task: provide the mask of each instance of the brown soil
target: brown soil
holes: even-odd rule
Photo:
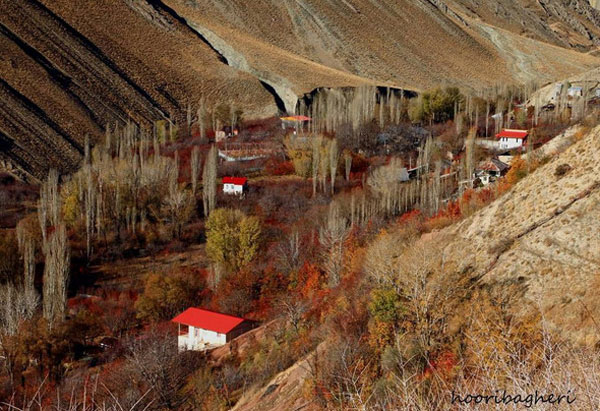
[[[600,58],[573,50],[591,51],[598,47],[600,13],[583,0],[548,0],[544,6],[530,0],[473,1],[469,0],[394,1],[346,0],[339,2],[312,1],[151,0],[24,0],[20,1],[0,0],[0,44],[2,48],[0,91],[0,162],[42,179],[51,166],[67,173],[77,168],[85,134],[98,140],[107,124],[122,123],[130,118],[148,128],[154,120],[167,118],[182,122],[188,103],[195,107],[202,96],[211,107],[223,102],[244,110],[246,118],[274,115],[281,106],[293,111],[297,97],[320,87],[356,86],[362,84],[388,85],[417,91],[439,85],[451,84],[474,89],[533,80],[548,82],[600,66]]]

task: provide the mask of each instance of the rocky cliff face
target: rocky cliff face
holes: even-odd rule
[[[0,1],[0,40],[2,48],[0,92],[4,100],[0,110],[0,160],[34,177],[44,177],[51,166],[67,173],[77,167],[85,134],[98,139],[106,125],[131,119],[145,127],[158,119],[181,120],[188,105],[195,106],[202,97],[211,105],[227,103],[242,109],[248,117],[270,116],[279,110],[293,111],[298,97],[320,87],[342,87],[366,84],[397,87],[417,91],[441,84],[454,84],[471,89],[506,83],[563,78],[600,64],[598,58],[572,50],[593,48],[598,40],[598,12],[584,0],[502,1],[447,0],[371,1],[366,0],[320,1],[147,0],[97,1],[44,0]]]

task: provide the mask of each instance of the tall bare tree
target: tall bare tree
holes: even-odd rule
[[[54,226],[58,224],[60,213],[60,197],[58,189],[59,173],[54,169],[50,169],[47,180],[41,185],[40,193],[40,197],[38,205],[38,216],[42,233],[43,244],[46,244],[48,225]]]
[[[192,150],[190,162],[191,162],[191,174],[192,194],[196,194],[197,190],[198,178],[199,174],[200,162],[200,151],[198,146],[194,146]]]
[[[313,197],[316,196],[318,179],[319,174],[320,154],[320,149],[322,142],[322,136],[315,136],[312,141],[312,179],[313,193]]]
[[[331,183],[331,193],[333,196],[335,187],[335,182],[339,158],[339,153],[337,141],[335,138],[330,141],[329,148],[329,163]]]
[[[54,227],[54,231],[48,235],[48,239],[44,247],[45,259],[43,282],[43,315],[51,326],[57,321],[63,318],[65,309],[67,286],[69,278],[70,253],[65,224],[61,223]]]
[[[213,145],[208,152],[203,171],[203,197],[204,213],[206,217],[215,209],[216,205],[217,175],[217,149],[215,145]]]
[[[346,240],[349,230],[348,220],[342,215],[341,208],[337,201],[332,201],[329,206],[329,210],[326,222],[319,232],[319,240],[323,250],[324,268],[328,275],[328,282],[330,287],[335,287],[339,284],[343,267],[343,261],[344,241]]]
[[[350,181],[350,175],[352,163],[352,155],[350,151],[348,150],[344,150],[344,155],[343,153],[344,158],[345,170],[345,175],[346,181]]]
[[[25,290],[34,290],[35,270],[35,239],[33,234],[27,225],[27,220],[21,220],[17,225],[17,235],[19,250],[23,259],[23,282]]]

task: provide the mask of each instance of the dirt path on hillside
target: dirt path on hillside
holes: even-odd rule
[[[480,24],[480,28],[488,35],[491,41],[497,48],[501,55],[511,56],[506,60],[513,61],[511,70],[519,80],[526,82],[538,77],[538,72],[531,66],[531,57],[522,52],[512,44],[506,36],[502,35],[499,30],[484,24]]]

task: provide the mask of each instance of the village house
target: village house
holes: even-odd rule
[[[498,159],[493,158],[491,160],[480,163],[475,172],[475,179],[479,179],[481,185],[485,186],[492,182],[496,181],[497,178],[504,176],[509,169],[509,165],[503,162]]]
[[[299,126],[303,125],[303,124],[311,121],[311,118],[307,116],[299,115],[296,115],[292,116],[280,117],[281,122],[282,126],[283,129],[288,128],[296,128]]]
[[[568,89],[567,93],[569,97],[582,97],[583,95],[583,87],[579,86],[573,86]]]
[[[198,351],[209,349],[221,346],[253,328],[254,322],[242,318],[193,307],[191,307],[171,320],[178,324],[178,345],[179,351],[193,350]]]
[[[240,195],[244,194],[245,191],[247,191],[247,183],[248,179],[245,177],[223,177],[222,181],[223,185],[223,193],[227,194]]]
[[[497,148],[500,150],[506,151],[514,149],[523,148],[524,145],[528,136],[528,131],[524,130],[508,129],[503,129],[500,133],[496,134],[497,142]]]

